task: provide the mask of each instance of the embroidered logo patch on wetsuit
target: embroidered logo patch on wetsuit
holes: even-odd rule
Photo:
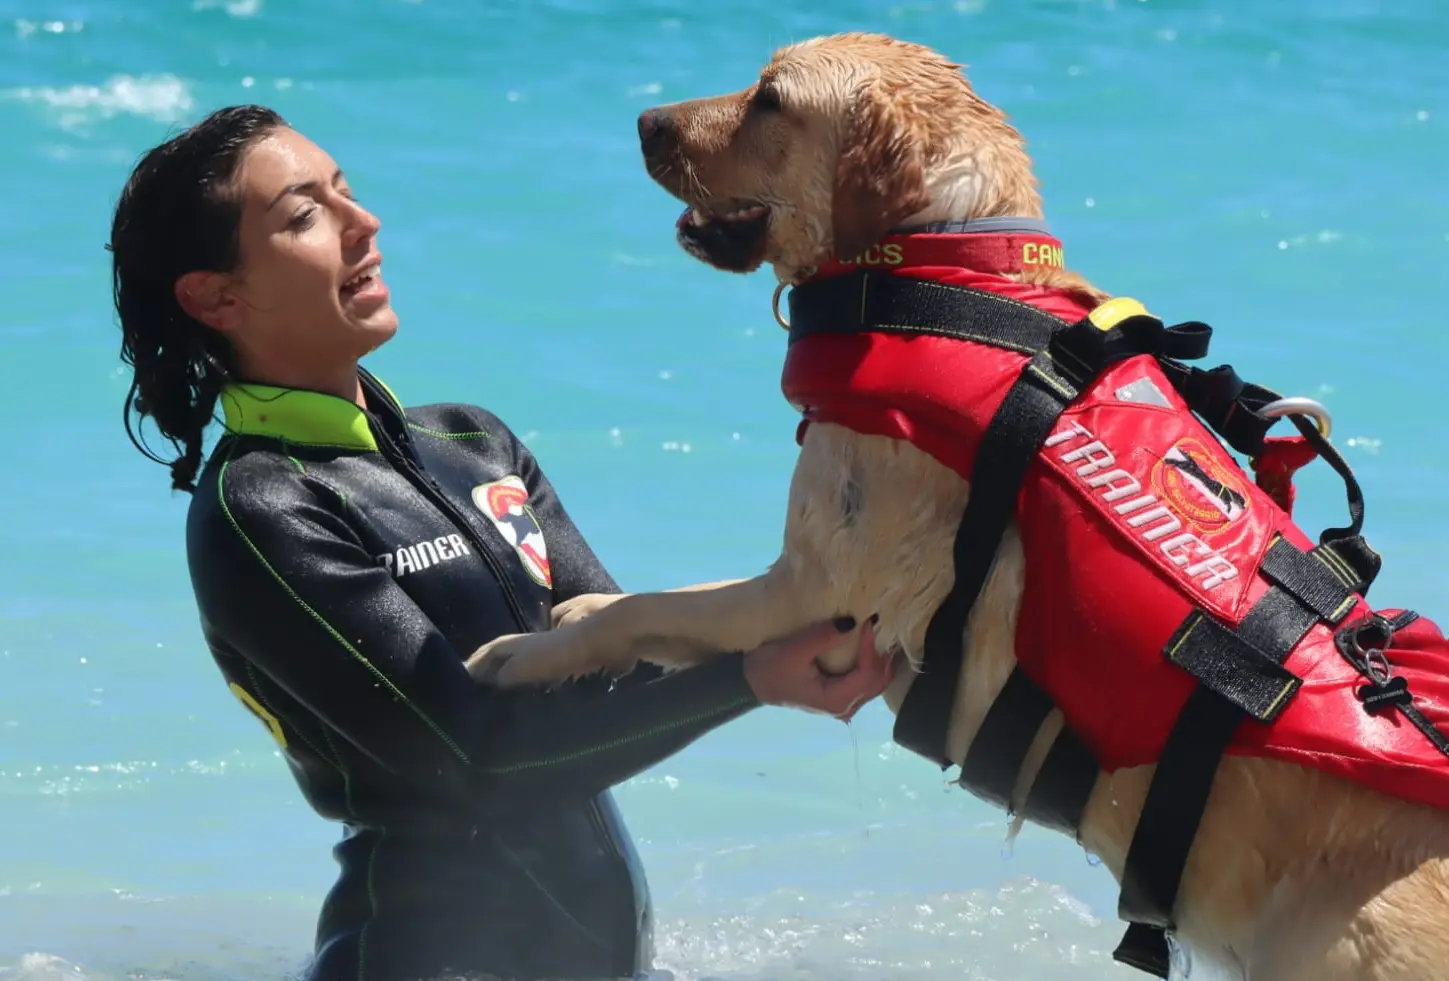
[[[530,576],[544,587],[551,587],[552,581],[545,538],[535,515],[527,503],[528,491],[521,478],[511,475],[500,480],[476,486],[471,493],[475,504],[489,519],[519,555]]]

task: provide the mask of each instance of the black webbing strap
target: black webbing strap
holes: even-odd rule
[[[1034,779],[1021,809],[1024,817],[1048,828],[1067,834],[1080,841],[1080,825],[1089,799],[1101,771],[1093,753],[1075,732],[1063,725]]]
[[[1361,531],[1364,518],[1364,500],[1361,488],[1347,462],[1310,421],[1295,415],[1288,418],[1321,458],[1339,475],[1345,486],[1350,522],[1346,527],[1325,529],[1320,535],[1320,545],[1333,545],[1336,553],[1343,556],[1354,556],[1357,561],[1365,563],[1373,571],[1365,582],[1371,583],[1381,564],[1381,559],[1362,538]]]
[[[926,630],[921,677],[911,686],[897,716],[893,736],[896,743],[945,767],[951,766],[946,747],[946,735],[962,666],[968,617],[985,583],[1004,534],[1013,517],[1020,488],[1025,475],[1064,408],[1076,397],[1078,391],[1055,371],[1050,356],[1039,352],[1024,366],[986,430],[972,466],[972,490],[955,537],[953,554],[955,579],[950,593],[938,608]],[[1003,744],[990,744],[1000,753]]]
[[[1370,585],[1332,545],[1321,545],[1306,553],[1279,537],[1268,549],[1261,571],[1273,584],[1233,630],[1197,609],[1189,614],[1163,650],[1166,658],[1199,681],[1173,726],[1158,762],[1125,862],[1117,915],[1131,924],[1113,958],[1162,978],[1168,978],[1169,960],[1165,932],[1174,928],[1174,909],[1181,880],[1222,756],[1245,718],[1267,725],[1279,716],[1302,684],[1283,664],[1315,622],[1339,623]]]
[[[1262,416],[1259,411],[1268,404],[1281,398],[1280,394],[1266,387],[1243,381],[1229,364],[1205,370],[1164,358],[1159,363],[1167,378],[1195,414],[1235,451],[1251,458],[1262,452],[1266,434],[1278,419]]]
[[[1198,322],[1187,322],[1168,327],[1158,318],[1145,314],[1127,316],[1107,330],[1103,330],[1087,318],[1066,326],[1054,333],[1050,341],[1050,348],[1054,359],[1066,375],[1086,382],[1117,362],[1144,354],[1154,355],[1159,361],[1166,359],[1193,360],[1206,356],[1212,332],[1208,325]]]
[[[1049,695],[1018,667],[1013,668],[999,693],[989,708],[964,762],[958,782],[990,804],[1010,810],[1012,790],[1028,750],[1040,727],[1055,706]],[[988,748],[980,752],[974,752],[977,746]]]
[[[1012,812],[1012,792],[1028,752],[1042,724],[1055,707],[1050,697],[1017,666],[1011,671],[1000,693],[992,702],[962,764],[958,783],[985,801]],[[1034,779],[1021,811],[1026,819],[1076,838],[1087,801],[1101,770],[1086,744],[1072,731],[1064,726],[1054,741]]]
[[[1032,354],[1044,350],[1054,331],[1066,325],[1063,320],[1029,305],[987,291],[872,273],[863,273],[800,284],[791,289],[788,300],[790,342],[814,335],[871,332],[942,336]]]

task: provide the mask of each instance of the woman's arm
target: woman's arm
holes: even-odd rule
[[[418,782],[437,781],[471,797],[514,795],[594,795],[660,762],[703,734],[759,704],[744,677],[742,657],[734,654],[697,669],[583,698],[577,685],[546,691],[502,691],[473,683],[453,647],[384,569],[377,565],[332,503],[320,499],[279,457],[268,474],[254,456],[230,476],[220,467],[214,485],[197,488],[215,499],[196,509],[189,532],[193,582],[207,638],[220,653],[242,657],[378,765]],[[568,541],[551,488],[533,502],[550,540],[556,574],[576,586],[602,571],[580,565],[582,540]]]

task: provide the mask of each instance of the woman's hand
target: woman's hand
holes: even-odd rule
[[[854,620],[845,618],[812,626],[785,638],[767,643],[744,655],[744,670],[747,681],[761,703],[826,713],[848,722],[860,707],[883,692],[893,678],[898,659],[894,655],[876,653],[874,620],[868,621],[860,631],[857,666],[845,675],[830,675],[821,671],[816,659],[840,643],[842,635],[854,629]]]

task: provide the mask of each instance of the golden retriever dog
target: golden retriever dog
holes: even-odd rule
[[[1024,141],[1002,113],[975,94],[959,66],[930,49],[878,35],[846,34],[808,40],[779,49],[756,80],[740,91],[651,109],[638,120],[649,176],[687,206],[677,237],[698,259],[742,274],[770,264],[782,288],[798,283],[831,256],[857,256],[895,228],[999,216],[1043,217],[1043,205]],[[621,674],[642,658],[681,669],[724,651],[742,651],[839,614],[875,618],[880,649],[899,649],[918,669],[930,621],[954,585],[953,540],[972,490],[958,473],[905,440],[856,433],[840,424],[811,423],[804,435],[789,491],[781,554],[762,575],[656,593],[578,597],[554,609],[554,630],[499,639],[469,658],[470,671],[509,686],[554,682],[600,670]],[[1449,977],[1449,812],[1387,795],[1322,771],[1272,759],[1230,754],[1222,758],[1177,893],[1172,938],[1200,970],[1214,964],[1251,981],[1429,981]],[[1026,567],[1021,525],[1009,525],[970,615],[944,753],[961,766],[991,705],[1012,673]],[[1085,803],[1076,837],[1121,883],[1131,843],[1156,767],[1146,764],[1101,772]],[[1055,710],[1040,727],[1015,781],[1008,807],[1018,814],[1063,722]],[[1064,268],[1043,263],[1017,277],[1069,291],[1091,308],[1110,296]],[[897,713],[920,670],[902,669],[883,698]],[[834,673],[852,669],[854,646],[849,637],[821,665]]]

